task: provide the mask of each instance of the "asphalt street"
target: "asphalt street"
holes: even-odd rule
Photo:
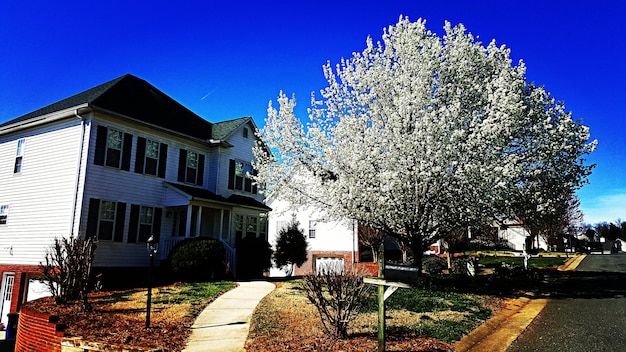
[[[626,254],[614,254],[612,255],[588,255],[574,272],[547,274],[544,280],[543,291],[550,300],[542,311],[506,351],[510,352],[545,351],[555,352],[560,351],[574,352],[603,351],[626,351]]]

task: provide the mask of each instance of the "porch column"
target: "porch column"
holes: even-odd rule
[[[220,209],[220,213],[219,228],[219,235],[218,235],[220,240],[223,240],[223,227],[224,213],[224,209]]]
[[[196,233],[197,237],[201,237],[201,229],[202,211],[203,207],[202,206],[198,206],[198,210],[196,220]]]
[[[185,230],[185,237],[188,238],[190,237],[191,229],[192,210],[192,206],[190,203],[187,207],[186,225]]]

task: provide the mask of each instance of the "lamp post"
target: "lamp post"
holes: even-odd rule
[[[151,299],[152,293],[152,277],[151,279],[154,263],[154,257],[158,250],[158,242],[155,242],[154,235],[151,234],[147,241],[147,248],[149,255],[150,259],[148,275],[148,288],[147,297],[146,316],[146,320],[145,327],[148,328],[150,327]]]

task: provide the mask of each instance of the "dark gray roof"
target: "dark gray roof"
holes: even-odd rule
[[[213,126],[213,138],[217,140],[222,140],[229,136],[231,133],[244,124],[248,123],[251,119],[251,117],[244,117],[235,119],[216,123]]]
[[[120,77],[62,100],[32,112],[1,124],[0,127],[21,122],[47,114],[85,104],[94,109],[104,110],[119,114],[137,120],[200,139],[207,140],[212,138],[212,128],[213,124],[205,120],[147,82],[129,74]]]
[[[260,201],[253,198],[239,195],[232,195],[227,198],[216,194],[206,189],[197,187],[167,182],[167,184],[174,187],[187,194],[193,198],[197,198],[203,200],[215,201],[234,205],[245,206],[268,210],[272,209]]]

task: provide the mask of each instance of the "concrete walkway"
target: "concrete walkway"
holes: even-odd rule
[[[251,316],[255,308],[262,298],[274,290],[275,284],[263,281],[254,281],[250,282],[238,282],[238,287],[223,294],[205,308],[196,319],[192,327],[192,331],[183,352],[236,352],[244,351],[244,346],[248,334]]]

